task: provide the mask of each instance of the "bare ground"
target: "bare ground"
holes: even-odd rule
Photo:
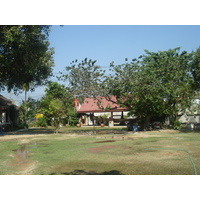
[[[102,131],[99,133],[97,134],[115,134],[115,136],[113,136],[113,138],[124,139],[139,138],[154,137],[158,136],[159,133],[179,133],[179,131],[177,130],[169,130],[165,129],[167,130],[150,131],[146,131],[136,132],[116,130],[115,131],[109,130],[111,131]],[[16,140],[20,140],[37,136],[40,137],[46,136],[50,134],[54,134],[52,130],[30,129],[24,129],[19,131],[6,133],[4,134],[6,135],[0,136],[0,141]],[[69,136],[84,136],[81,134],[77,133],[66,133]],[[88,135],[87,133],[84,135]],[[65,133],[61,133],[64,134],[66,134]],[[89,135],[91,135],[90,133]]]

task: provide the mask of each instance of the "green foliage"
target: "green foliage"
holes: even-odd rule
[[[29,127],[42,127],[46,128],[47,127],[47,123],[45,117],[41,117],[43,118],[39,118],[34,120],[30,123],[29,122]]]
[[[99,125],[103,123],[104,125],[108,125],[108,114],[104,114],[101,116],[95,116],[94,118]]]
[[[26,120],[30,120],[34,118],[38,111],[40,102],[36,100],[29,97],[27,101],[22,101],[21,105],[19,107],[19,119],[21,122],[25,122]]]
[[[62,121],[62,119],[66,117],[69,111],[71,111],[73,108],[73,99],[72,95],[68,92],[64,85],[60,85],[56,82],[50,82],[46,90],[46,95],[41,100],[41,105],[40,112],[44,114],[45,118],[50,121],[55,128],[57,134],[60,125]]]
[[[19,120],[23,122],[26,120],[26,110],[24,104],[21,104],[19,107]]]
[[[115,95],[117,98],[117,103],[122,106],[126,107],[130,110],[130,114],[135,114],[143,123],[146,127],[153,118],[163,118],[168,116],[172,116],[176,117],[179,111],[184,110],[191,105],[191,101],[194,97],[194,87],[193,89],[194,80],[191,73],[190,63],[193,56],[185,51],[179,53],[180,48],[175,49],[171,49],[167,51],[160,51],[156,53],[145,50],[146,54],[141,56],[137,59],[133,59],[130,63],[114,66],[114,63],[110,64],[115,74],[107,79],[107,83],[110,89],[109,94]]]
[[[44,117],[40,118],[38,118],[37,122],[37,126],[40,127],[47,127],[47,125],[46,121]]]
[[[108,114],[104,114],[101,116],[103,119],[107,119],[109,115]]]
[[[181,127],[181,122],[177,120],[173,121],[173,128],[176,129],[180,129]]]
[[[195,85],[196,90],[199,91],[200,89],[200,48],[199,48],[194,52],[193,53],[193,59],[191,63],[192,70],[192,74],[194,78],[195,82],[194,87]]]
[[[3,125],[3,129],[5,132],[9,132],[16,131],[16,130],[28,128],[28,124],[23,122],[24,123],[20,122],[22,123],[18,123],[6,124]]]
[[[70,126],[76,126],[79,121],[79,118],[77,113],[71,110],[71,111],[68,112],[68,116],[67,120],[68,120]]]
[[[52,68],[54,64],[52,56],[54,52],[52,48],[49,48],[48,33],[49,35],[50,26],[32,25],[0,25],[0,66],[1,70],[0,75],[1,80],[0,89],[7,85],[8,90],[13,89],[15,93],[19,92],[25,84],[28,86],[32,83],[30,90],[34,90],[36,86],[44,84],[47,79],[52,73]]]
[[[111,109],[111,106],[109,105],[108,104],[104,110],[106,111]]]

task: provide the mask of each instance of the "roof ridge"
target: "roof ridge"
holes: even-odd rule
[[[9,99],[8,99],[0,94],[0,106],[5,106],[16,105]]]

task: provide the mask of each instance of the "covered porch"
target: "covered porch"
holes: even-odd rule
[[[99,101],[94,99],[95,98],[86,98],[83,104],[79,105],[77,108],[77,113],[80,115],[79,122],[81,125],[88,126],[95,126],[103,124],[106,126],[112,127],[118,125],[126,125],[127,121],[130,121],[127,117],[128,111],[126,108],[119,107],[117,104],[107,100],[106,98],[101,97],[101,101],[99,104]]]

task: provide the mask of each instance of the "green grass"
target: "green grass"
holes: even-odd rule
[[[37,133],[45,133],[37,129],[28,131],[25,135],[3,136],[0,139],[0,174],[42,174],[46,175],[51,174],[59,175],[70,174],[113,174],[136,175],[194,175],[194,169],[190,159],[186,152],[171,149],[184,149],[190,153],[197,169],[197,174],[200,174],[200,133],[196,132],[185,133],[181,132],[172,133],[158,132],[152,132],[135,134],[129,133],[125,134],[70,135],[68,134],[60,134],[56,135],[52,134],[34,134]],[[27,151],[27,157],[24,161],[15,150],[20,148]],[[148,148],[158,148],[151,150],[144,150]]]

